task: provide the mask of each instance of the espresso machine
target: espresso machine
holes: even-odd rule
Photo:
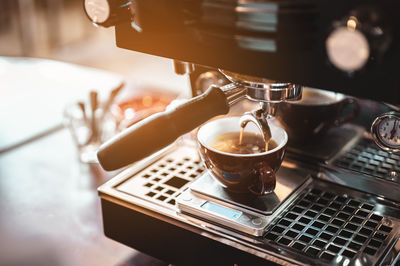
[[[399,123],[400,85],[396,65],[400,58],[400,25],[396,17],[400,4],[395,1],[373,1],[259,0],[255,1],[227,0],[84,0],[86,15],[96,25],[115,28],[117,47],[174,59],[176,74],[189,74],[194,98],[180,106],[136,124],[101,148],[98,154],[103,168],[110,170],[133,164],[98,189],[101,198],[105,235],[115,240],[173,264],[182,265],[264,265],[270,263],[290,265],[400,265],[400,160],[397,130]],[[344,93],[358,98],[384,102],[389,111],[378,115],[369,130],[352,124],[336,128],[328,132],[328,137],[310,145],[289,147],[284,161],[277,175],[277,184],[275,192],[259,198],[227,192],[205,171],[197,152],[195,143],[188,138],[177,138],[217,115],[226,114],[231,106],[244,98],[261,103],[258,114],[274,115],[280,103],[300,100],[303,86]],[[164,135],[154,131],[155,126],[162,126]]]

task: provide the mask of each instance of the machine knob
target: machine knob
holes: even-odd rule
[[[84,0],[84,9],[89,19],[96,25],[107,27],[113,26],[122,22],[131,20],[132,14],[132,3],[129,1],[123,1],[123,2],[115,0]]]
[[[333,25],[333,29],[326,40],[326,49],[327,55],[332,65],[341,70],[348,73],[354,72],[362,69],[366,66],[368,62],[380,60],[386,51],[391,41],[389,31],[384,22],[384,18],[379,10],[368,7],[364,7],[351,12],[351,14],[340,21],[336,21]]]
[[[365,65],[369,58],[370,54],[370,49],[368,41],[364,34],[358,30],[354,28],[344,27],[339,27],[332,32],[326,41],[326,45],[327,53],[331,63],[340,70],[348,72],[352,72],[361,69]]]

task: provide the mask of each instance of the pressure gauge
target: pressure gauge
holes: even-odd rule
[[[381,148],[386,151],[397,153],[400,152],[400,112],[389,112],[381,115],[375,119],[371,127],[371,133],[376,144]]]
[[[110,17],[111,13],[111,8],[109,2],[106,0],[85,0],[84,3],[85,10],[89,18],[93,23],[98,24],[102,24],[106,22]]]

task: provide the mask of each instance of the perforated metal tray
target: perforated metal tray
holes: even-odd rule
[[[376,265],[389,248],[395,237],[399,235],[399,221],[388,215],[393,215],[386,206],[379,203],[377,197],[319,180],[314,180],[290,205],[287,209],[278,213],[261,238],[250,239],[246,236],[213,227],[212,232],[218,232],[221,238],[225,235],[234,245],[241,244],[262,256],[272,247],[276,256],[293,260],[312,262],[316,264],[367,265]],[[191,223],[197,219],[186,220],[176,215],[175,200],[190,184],[195,179],[202,174],[204,170],[195,146],[191,143],[180,143],[171,148],[126,170],[99,188],[100,195],[105,199],[116,202],[132,204],[189,224],[204,230],[208,230],[201,221]],[[253,244],[261,242],[265,244]]]
[[[350,149],[345,152],[339,157],[333,161],[333,165],[342,168],[351,170],[359,173],[377,177],[400,184],[400,179],[395,176],[400,174],[400,155],[393,154],[380,150],[374,142],[371,139],[363,138],[355,145]]]
[[[199,156],[193,146],[185,144],[176,147],[169,153],[168,153],[143,169],[139,169],[128,179],[116,186],[116,190],[158,204],[165,206],[163,207],[174,208],[175,206],[175,199],[187,188],[189,183],[202,173],[203,173],[204,169],[200,160]]]
[[[301,194],[294,204],[284,212],[280,216],[268,230],[264,236],[266,240],[282,246],[288,247],[309,257],[321,260],[328,264],[359,265],[375,265],[385,250],[395,234],[391,234],[395,225],[391,220],[379,211],[385,208],[379,204],[360,198],[356,198],[337,191],[332,192],[314,185]]]

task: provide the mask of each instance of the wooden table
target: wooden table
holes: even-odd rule
[[[121,81],[121,77],[105,72],[52,61],[16,58],[8,58],[0,57],[0,138],[0,147],[4,147],[0,155],[0,265],[117,265],[137,252],[104,236],[97,187],[114,175],[105,173],[96,165],[84,165],[79,163],[74,145],[68,130],[62,127],[62,110],[66,103],[86,95],[89,89],[96,88],[104,92],[112,88]]]

